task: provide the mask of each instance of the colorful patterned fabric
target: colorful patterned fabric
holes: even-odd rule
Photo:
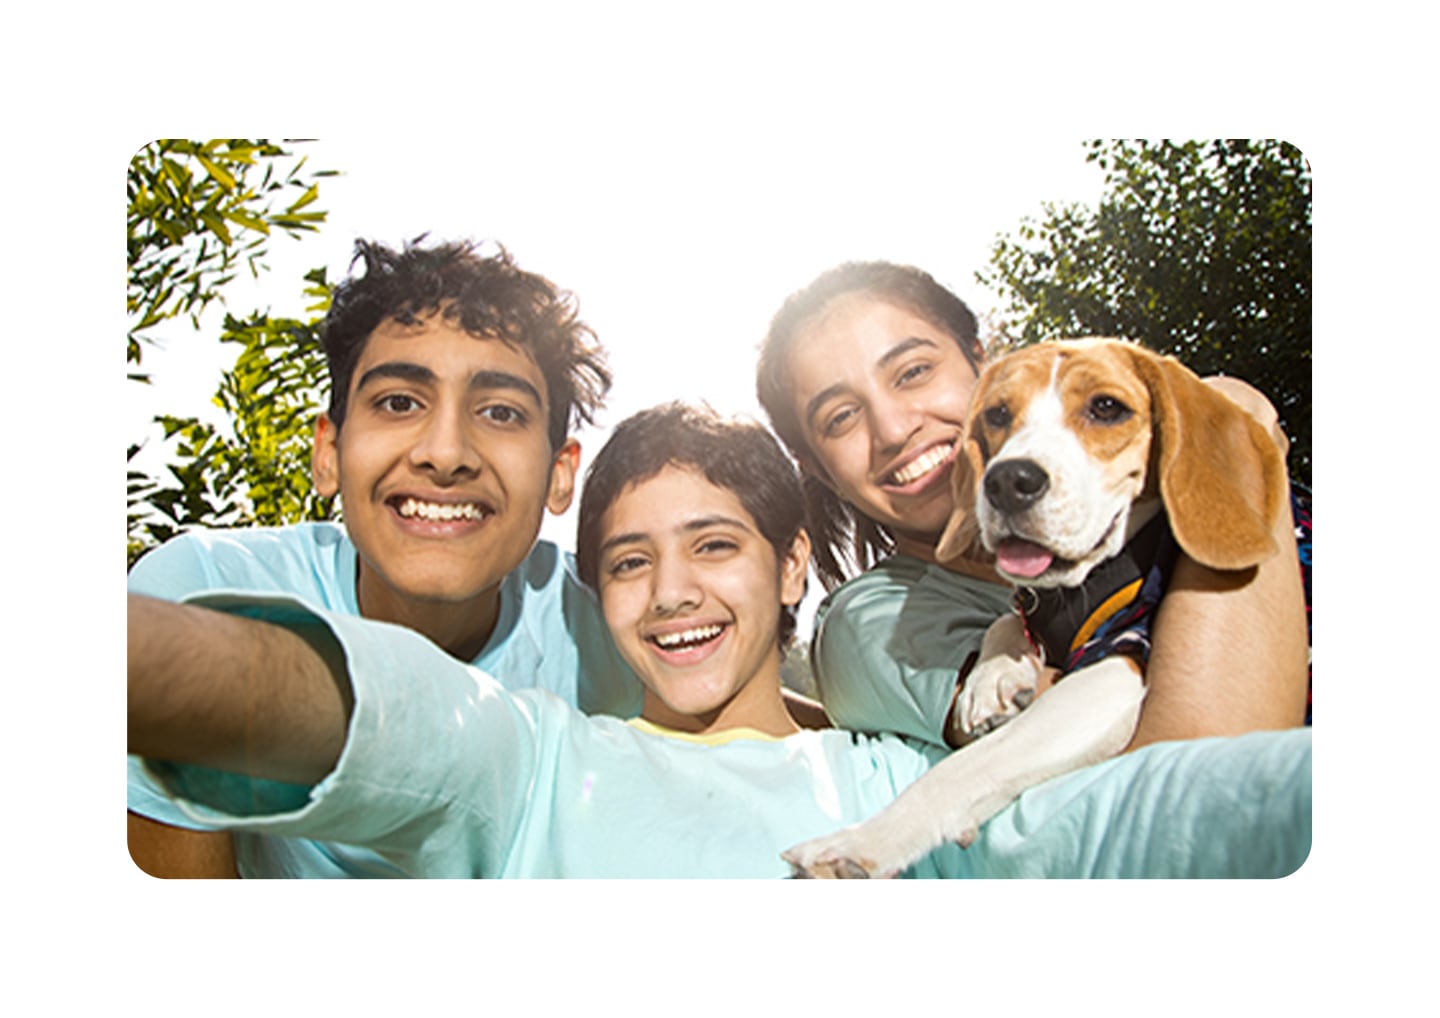
[[[1311,648],[1310,687],[1307,691],[1307,706],[1305,720],[1307,726],[1312,723],[1311,710],[1313,698],[1313,630],[1311,625],[1312,537],[1312,516],[1311,511],[1312,497],[1309,489],[1294,484],[1291,491],[1291,505],[1294,518],[1298,557],[1304,592],[1308,642]]]
[[[1117,652],[1135,658],[1143,667],[1151,647],[1150,628],[1155,608],[1165,593],[1179,550],[1163,512],[1144,526],[1117,555],[1096,567],[1080,587],[1046,589],[1018,588],[1014,603],[1033,646],[1043,650],[1045,661],[1058,665],[1065,675]]]

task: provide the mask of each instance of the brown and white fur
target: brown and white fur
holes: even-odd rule
[[[953,478],[956,508],[936,551],[942,563],[983,550],[996,555],[996,570],[1013,582],[1032,587],[1076,586],[1164,506],[1179,548],[1201,564],[1222,570],[1250,568],[1277,552],[1271,529],[1287,498],[1287,481],[1278,447],[1254,418],[1173,359],[1120,340],[1089,339],[1029,346],[991,363],[979,380]],[[783,853],[797,875],[815,877],[892,876],[946,841],[970,845],[981,824],[1032,785],[1121,753],[1134,734],[1146,688],[1138,664],[1128,656],[1113,656],[1079,669],[1037,697],[1047,665],[1031,647],[1018,616],[1009,613],[986,631],[978,662],[955,697],[947,735],[958,748],[871,820],[800,844]]]

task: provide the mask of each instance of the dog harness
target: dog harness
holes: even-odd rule
[[[1114,653],[1128,654],[1143,665],[1149,658],[1151,617],[1167,586],[1179,551],[1163,511],[1147,524],[1114,558],[1096,567],[1080,588],[1039,590],[1018,587],[1011,603],[1022,619],[1030,645],[1050,663],[1063,662],[1062,675]],[[1294,483],[1290,497],[1306,612],[1307,643],[1314,637],[1311,624],[1312,528],[1312,500],[1309,490]],[[1307,690],[1306,726],[1312,723],[1313,687]],[[960,673],[966,675],[973,660]]]
[[[1066,674],[1113,654],[1127,654],[1144,666],[1150,650],[1150,627],[1153,614],[1169,583],[1179,550],[1163,511],[1140,530],[1115,556],[1099,564],[1078,588],[1017,588],[1011,604],[1022,620],[1030,645]]]

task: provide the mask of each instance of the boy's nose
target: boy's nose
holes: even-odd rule
[[[479,454],[464,423],[457,414],[436,414],[428,422],[412,449],[411,459],[417,466],[431,470],[445,479],[452,479],[477,473],[480,466]]]

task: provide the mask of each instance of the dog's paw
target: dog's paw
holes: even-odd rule
[[[907,837],[893,826],[872,821],[844,829],[833,834],[803,842],[782,853],[782,858],[791,866],[791,877],[798,879],[851,879],[892,878],[943,841],[952,841],[962,848],[968,847],[978,835],[978,822],[972,818],[963,818],[951,831],[931,831],[924,842]]]
[[[839,860],[818,860],[808,865],[804,865],[791,861],[791,879],[868,879],[871,875],[865,868],[849,859]]]
[[[899,869],[900,865],[888,865],[882,857],[887,853],[884,847],[871,844],[862,829],[863,825],[844,829],[830,835],[803,842],[783,852],[781,857],[791,866],[791,877],[813,879],[862,879],[893,876]]]
[[[976,666],[966,679],[963,689],[957,694],[952,722],[957,745],[965,745],[1000,726],[1020,713],[1033,702],[1038,688],[1039,668],[1028,659],[1003,658],[986,661]]]

